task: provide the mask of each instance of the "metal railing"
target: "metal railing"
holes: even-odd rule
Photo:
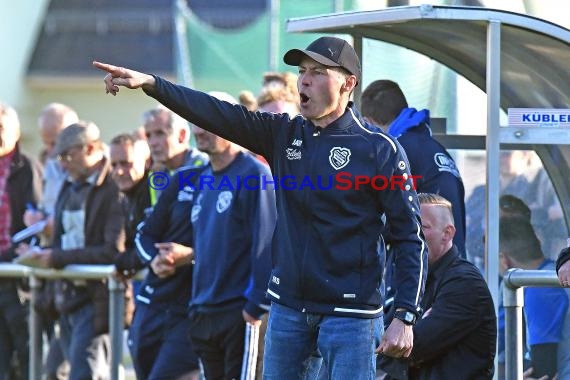
[[[79,279],[94,280],[107,279],[110,296],[109,301],[109,332],[111,343],[111,356],[110,360],[111,370],[111,380],[119,380],[119,370],[122,359],[124,311],[124,285],[115,279],[113,275],[115,269],[114,265],[70,265],[61,270],[34,268],[17,264],[7,263],[0,263],[0,278],[20,278],[25,277],[29,279],[31,296],[30,305],[34,304],[40,295],[41,279]],[[29,376],[30,380],[40,380],[42,375],[43,352],[41,320],[34,307],[29,307]]]
[[[29,279],[31,296],[30,305],[34,304],[38,298],[41,285],[40,279],[85,279],[90,280],[107,279],[110,296],[109,301],[109,331],[111,342],[111,380],[119,380],[119,369],[122,362],[124,297],[124,285],[115,279],[113,275],[115,269],[114,265],[70,265],[61,270],[34,268],[17,264],[0,263],[0,278],[21,278],[25,277]],[[555,270],[533,270],[511,269],[504,274],[503,304],[505,311],[505,374],[506,380],[518,380],[523,378],[522,309],[524,305],[523,287],[560,287]],[[29,314],[30,355],[29,368],[29,379],[34,380],[41,380],[42,372],[43,353],[42,346],[42,330],[39,316],[34,307],[30,307]]]
[[[504,274],[503,304],[505,311],[505,376],[506,380],[516,380],[523,379],[523,358],[522,325],[522,309],[524,305],[524,300],[523,287],[560,287],[560,285],[555,270],[533,270],[511,269]]]

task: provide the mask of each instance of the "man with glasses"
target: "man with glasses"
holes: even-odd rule
[[[98,127],[91,122],[79,121],[63,130],[58,137],[54,152],[68,176],[59,194],[55,208],[54,238],[52,247],[34,251],[28,250],[27,254],[36,266],[45,267],[62,268],[70,264],[112,264],[117,254],[124,251],[123,217],[119,200],[119,191],[111,176],[110,164],[105,156]],[[109,297],[107,285],[104,281],[92,280],[57,280],[55,302],[60,315],[61,340],[64,353],[70,364],[69,380],[90,378],[107,379],[110,373],[110,341],[108,333],[108,305]]]

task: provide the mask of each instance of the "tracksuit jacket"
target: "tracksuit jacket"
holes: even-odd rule
[[[463,182],[455,162],[443,145],[433,138],[429,126],[430,119],[428,110],[417,111],[413,108],[405,108],[390,126],[388,133],[397,139],[405,151],[409,161],[411,171],[414,176],[419,176],[416,181],[416,189],[418,193],[433,193],[441,195],[452,203],[453,209],[454,223],[457,231],[453,240],[463,257],[465,257],[465,205],[464,198],[465,194]]]
[[[191,185],[179,185],[180,178],[185,178],[192,173],[199,173],[202,169],[183,167],[176,171],[170,178],[169,184],[163,191],[151,214],[146,219],[139,229],[135,239],[135,243],[139,258],[145,266],[150,266],[151,261],[158,253],[158,249],[153,245],[157,242],[175,242],[187,246],[193,246],[193,239],[192,226],[190,222],[190,216],[194,197],[195,187]],[[176,269],[175,274],[161,280],[150,268],[138,292],[135,298],[136,302],[168,309],[181,314],[186,314],[191,293],[193,265],[185,265]]]
[[[399,247],[396,263],[399,292],[394,305],[418,313],[427,269],[427,247],[423,239],[417,197],[411,185],[409,166],[403,150],[395,140],[382,133],[371,132],[350,103],[343,116],[322,129],[300,116],[290,119],[287,115],[246,111],[245,107],[218,100],[206,94],[155,77],[157,86],[147,93],[187,120],[265,157],[276,179],[277,223],[272,242],[273,267],[269,283],[268,294],[272,301],[305,312],[364,318],[375,318],[382,314],[382,299],[380,291],[385,259],[385,249],[381,234],[384,227],[381,216],[386,215],[392,229],[393,243]],[[357,185],[355,175],[361,180],[377,178],[376,187],[383,186],[382,176],[386,180],[407,178],[402,186],[387,185],[386,190],[375,190],[371,184]]]
[[[195,260],[190,310],[205,313],[219,312],[223,310],[244,309],[251,316],[258,319],[269,309],[269,301],[266,296],[267,285],[271,268],[271,241],[276,219],[275,196],[272,186],[263,186],[260,177],[272,178],[269,168],[248,152],[240,152],[228,166],[216,172],[210,165],[206,166],[199,181],[191,217],[194,234],[194,244]]]

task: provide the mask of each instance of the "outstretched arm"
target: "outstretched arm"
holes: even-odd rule
[[[104,80],[106,87],[106,94],[110,93],[115,96],[119,90],[119,86],[123,86],[130,89],[135,89],[142,88],[146,90],[151,90],[155,85],[155,78],[151,75],[121,67],[96,61],[93,61],[93,66],[109,73],[105,76]]]

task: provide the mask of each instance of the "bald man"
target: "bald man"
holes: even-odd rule
[[[424,296],[421,303],[423,314],[414,327],[414,336],[413,349],[408,364],[409,379],[489,379],[493,378],[496,340],[496,319],[493,302],[488,287],[479,270],[471,263],[460,257],[457,247],[453,243],[455,229],[451,202],[437,194],[418,193],[423,232],[428,246],[428,275]],[[382,358],[380,367],[386,370],[394,363]],[[388,379],[401,378],[393,374]]]
[[[27,210],[24,216],[24,221],[28,226],[37,222],[53,214],[56,199],[60,189],[66,177],[66,173],[60,164],[53,155],[53,151],[57,137],[62,130],[68,126],[78,121],[77,113],[69,106],[59,103],[50,103],[43,108],[38,118],[38,127],[43,145],[39,158],[44,167],[44,173],[43,178],[44,186],[41,203],[41,212],[31,210]],[[46,240],[49,241],[51,230],[51,224],[45,232],[47,236]]]
[[[44,165],[47,159],[51,156],[58,135],[65,127],[78,121],[77,113],[70,107],[64,104],[58,103],[50,103],[43,108],[38,118],[38,126],[43,145],[44,145],[43,149],[40,154],[40,160]]]

